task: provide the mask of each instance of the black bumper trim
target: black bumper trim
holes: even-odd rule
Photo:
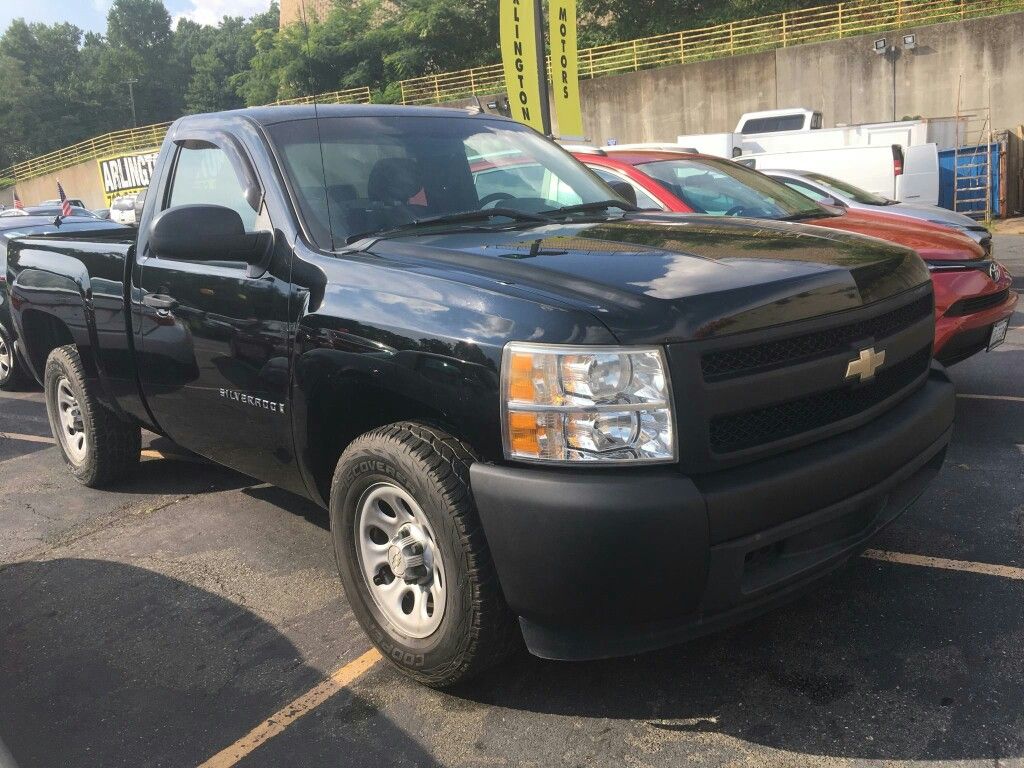
[[[789,478],[802,494],[784,511],[763,509],[763,527],[712,544],[709,514],[715,495],[699,477],[696,482],[670,468],[588,471],[474,464],[471,471],[472,488],[505,597],[519,619],[528,648],[543,658],[578,660],[630,654],[658,648],[735,623],[788,600],[865,548],[869,540],[907,508],[941,467],[952,430],[953,387],[942,371],[935,369],[925,386],[897,409],[898,417],[879,421],[839,438],[763,462],[762,473],[752,464],[731,489],[721,472],[718,503],[723,511],[747,500],[756,503],[760,487],[768,497],[778,491],[780,461],[789,464]],[[849,482],[850,471],[862,470],[859,484]],[[869,450],[877,459],[865,464],[864,451]],[[837,485],[846,492],[836,498]]]

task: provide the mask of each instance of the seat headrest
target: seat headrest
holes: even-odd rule
[[[368,181],[368,196],[371,200],[394,203],[405,203],[422,189],[423,185],[416,161],[410,158],[385,158],[378,161],[371,171]]]

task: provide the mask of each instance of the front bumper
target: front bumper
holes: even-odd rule
[[[951,433],[955,394],[943,370],[934,367],[925,386],[880,418],[860,428],[793,452],[731,470],[690,478],[671,468],[620,470],[568,470],[473,464],[471,471],[472,488],[505,597],[519,618],[529,650],[540,657],[577,660],[622,655],[658,648],[740,621],[790,598],[864,548],[869,540],[910,505],[940,468]]]
[[[986,349],[993,325],[997,322],[1012,315],[1018,303],[1018,295],[1012,288],[1012,282],[1008,274],[994,286],[985,274],[972,270],[967,272],[935,272],[932,277],[936,298],[936,332],[932,355],[944,365],[952,365]],[[980,297],[1003,290],[1008,290],[1005,300],[995,306],[967,314],[954,314],[948,312],[959,300]]]

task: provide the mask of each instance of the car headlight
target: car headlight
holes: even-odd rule
[[[677,452],[669,383],[664,353],[658,348],[596,347],[534,344],[513,342],[504,347],[501,376],[503,437],[506,458],[559,463],[660,463],[675,461]]]

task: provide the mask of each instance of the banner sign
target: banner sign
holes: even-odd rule
[[[541,132],[544,131],[540,98],[540,87],[537,63],[537,42],[536,25],[541,21],[536,18],[534,0],[500,0],[499,14],[500,42],[506,83],[512,118]]]
[[[98,160],[101,181],[108,208],[115,198],[128,195],[133,195],[148,187],[153,173],[158,155],[158,150],[129,154]]]
[[[554,103],[558,127],[558,133],[561,138],[583,139],[583,131],[578,74],[578,56],[576,0],[550,0],[549,13],[549,37],[552,54],[551,61]]]

